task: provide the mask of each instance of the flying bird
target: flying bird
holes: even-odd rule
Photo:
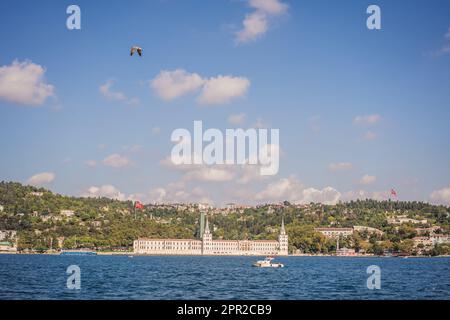
[[[136,52],[140,55],[138,56],[142,56],[142,52],[143,50],[142,48],[137,46],[133,46],[131,49],[130,54],[130,56],[134,56],[132,55]]]

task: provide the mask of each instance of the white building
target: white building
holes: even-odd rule
[[[0,241],[7,240],[5,239],[15,240],[17,235],[17,232],[14,230],[0,230]]]
[[[43,196],[43,192],[30,192],[29,194],[32,196],[40,197]]]
[[[14,243],[8,242],[1,242],[0,240],[0,251],[3,252],[16,252],[17,250],[17,248]]]
[[[0,205],[0,212],[3,212],[4,210],[4,206],[2,205]]]
[[[392,218],[388,218],[387,220],[388,224],[392,224],[397,225],[405,223],[418,224],[426,224],[428,223],[427,219],[424,219],[420,220],[408,218],[407,215],[399,215]]]
[[[438,234],[436,234],[429,237],[433,244],[433,245],[440,244],[446,244],[450,243],[450,236],[446,235]]]
[[[134,241],[134,253],[139,254],[172,255],[288,255],[288,236],[285,231],[284,222],[283,220],[278,240],[213,240],[210,230],[208,220],[206,220],[206,226],[201,240],[189,239],[156,239],[142,238]]]
[[[353,228],[315,228],[314,230],[321,233],[328,238],[336,238],[341,236],[345,237],[349,236],[353,234]]]
[[[14,230],[0,230],[0,251],[7,252],[13,252],[17,251],[17,232]]]
[[[75,215],[75,212],[72,210],[60,210],[60,214],[66,217],[71,217]]]

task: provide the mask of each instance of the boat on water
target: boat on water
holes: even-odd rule
[[[84,256],[93,256],[98,254],[94,251],[84,250],[64,250],[62,251],[61,251],[60,255],[67,256],[67,255]]]
[[[271,262],[275,259],[272,257],[267,257],[263,260],[260,260],[254,263],[253,264],[254,267],[267,268],[280,268],[284,267],[284,264],[280,263],[275,263]]]

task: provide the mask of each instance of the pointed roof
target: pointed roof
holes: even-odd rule
[[[281,227],[280,234],[285,234],[285,231],[284,218],[282,218],[282,223]]]
[[[210,233],[209,224],[208,218],[206,216],[206,224],[205,228],[204,233]]]

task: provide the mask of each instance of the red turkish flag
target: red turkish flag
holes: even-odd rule
[[[144,209],[144,205],[139,201],[136,201],[135,204],[135,208],[138,209]]]
[[[391,195],[395,197],[397,197],[397,192],[393,189],[391,189]]]

